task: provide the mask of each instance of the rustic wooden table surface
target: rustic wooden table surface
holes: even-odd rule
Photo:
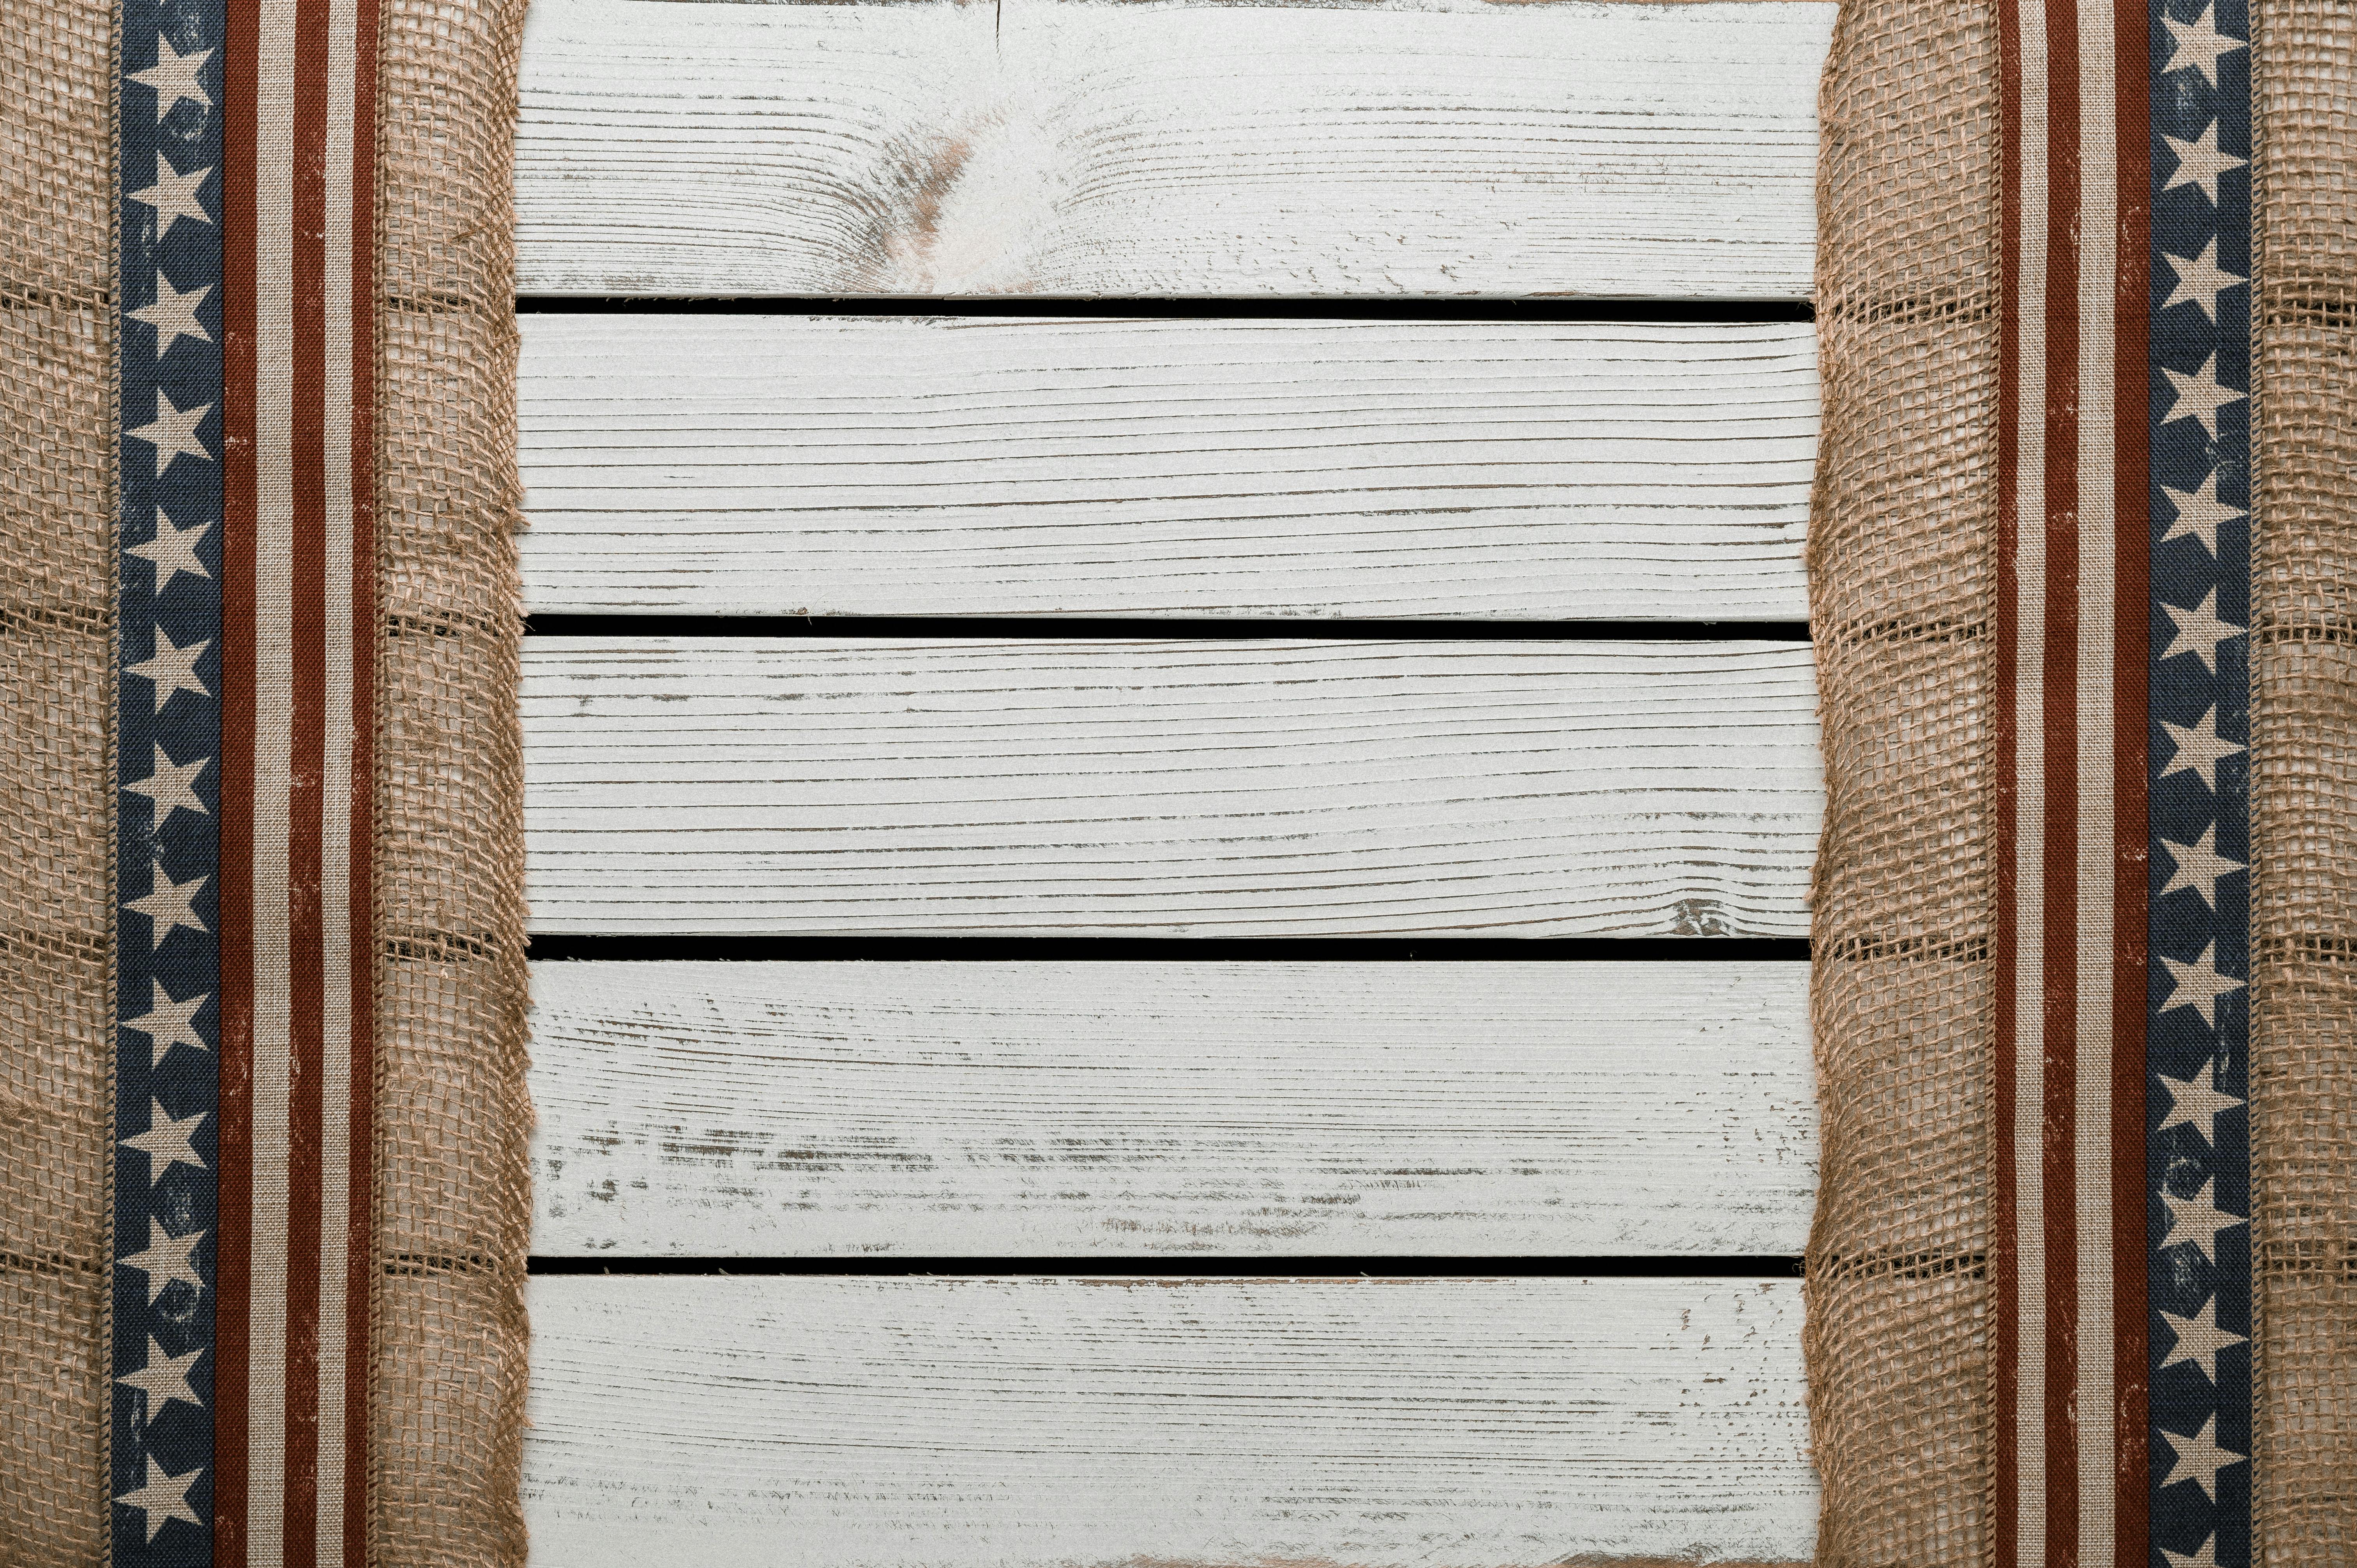
[[[1798,1560],[1813,1541],[1796,1273],[1814,1188],[1804,898],[1822,807],[1802,553],[1818,406],[1809,309],[1817,85],[1831,0],[1693,3],[536,0],[525,47],[518,169],[528,639],[524,693],[538,1107],[533,1399],[525,1487],[534,1568],[1149,1568],[1219,1564],[1543,1568],[1587,1554]]]

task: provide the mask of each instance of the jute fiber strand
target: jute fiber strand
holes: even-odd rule
[[[515,455],[511,166],[523,0],[388,0],[383,12],[380,89],[380,575],[382,611],[378,851],[379,1014],[376,1362],[373,1393],[372,1558],[379,1566],[522,1563],[525,1541],[519,1497],[526,1380],[523,1293],[529,1237],[521,732],[516,699],[522,627],[515,534],[522,519]]]
[[[1996,576],[1998,231],[1998,35],[1990,6],[1951,0],[1871,0],[1842,6],[1822,91],[1817,301],[1824,411],[1809,551],[1829,808],[1815,875],[1813,1018],[1822,1146],[1821,1198],[1806,1261],[1813,1447],[1824,1491],[1818,1560],[1830,1567],[1963,1568],[1986,1560],[1988,1240],[1992,1073],[1989,635]]]
[[[11,1568],[100,1561],[109,1518],[104,1457],[109,1407],[105,1340],[113,1022],[110,1005],[112,792],[108,735],[113,610],[112,566],[112,19],[109,5],[83,0],[0,0],[0,1563]]]
[[[2253,897],[2251,1122],[2257,1383],[2253,1474],[2258,1560],[2273,1567],[2357,1565],[2357,10],[2345,0],[2265,0],[2253,5],[2255,227],[2252,781]]]

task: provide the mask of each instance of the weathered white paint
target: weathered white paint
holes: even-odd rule
[[[1043,1568],[1069,1564],[1351,1563],[1362,1568],[1539,1568],[1581,1553],[1799,1559],[1813,1549],[1815,1495],[1806,1459],[1798,1283],[1664,1280],[1023,1280],[587,1277],[533,1281],[533,1383],[523,1492],[534,1568]]]
[[[1739,619],[1805,618],[1803,547],[1818,413],[1813,330],[1804,325],[1688,326],[1608,323],[532,316],[522,318],[520,456],[533,526],[522,537],[527,601],[535,611],[769,615],[1262,615]]]
[[[538,0],[526,32],[517,166],[519,285],[524,293],[878,295],[1342,295],[1370,293],[1805,297],[1811,285],[1815,93],[1835,4],[1489,5],[1481,0],[1273,6],[1141,0],[998,0],[998,4],[770,5]]]
[[[1130,935],[1804,935],[1807,875],[1823,811],[1810,650],[1803,644],[1547,641],[545,639],[527,644],[523,677],[528,886],[535,929],[545,931]]]
[[[1792,1255],[1803,1248],[1816,1184],[1804,963],[1012,962],[553,962],[533,967],[534,1253],[634,1256],[1477,1255]]]

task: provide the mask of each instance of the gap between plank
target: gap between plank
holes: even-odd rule
[[[1580,963],[1600,961],[1808,962],[1810,939],[1713,937],[1494,939],[1228,938],[811,937],[786,935],[683,935],[539,933],[531,937],[526,955],[531,961],[1035,961],[1134,962],[1146,961],[1532,961]]]
[[[515,298],[517,315],[605,314],[1064,317],[1187,319],[1237,318],[1430,320],[1706,324],[1811,323],[1816,317],[1812,301],[1786,299],[1531,298],[1527,297],[1424,298],[1365,295],[1257,298],[1213,298],[852,295],[825,296],[710,296],[530,295]]]
[[[851,617],[764,617],[644,614],[566,613],[527,616],[527,636],[610,637],[968,639],[1003,641],[1040,639],[1147,640],[1276,639],[1485,641],[1809,641],[1806,621],[1493,620],[1291,619],[1272,618]]]
[[[1369,1277],[1450,1279],[1568,1277],[1774,1280],[1803,1278],[1802,1257],[1646,1256],[1479,1257],[1378,1256],[1104,1259],[1086,1257],[699,1257],[534,1256],[528,1262],[533,1276],[963,1276],[994,1278],[1013,1275],[1056,1277],[1313,1279]]]

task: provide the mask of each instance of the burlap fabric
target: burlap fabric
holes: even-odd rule
[[[1825,416],[1810,551],[1829,799],[1817,877],[1815,1018],[1824,1147],[1823,1195],[1809,1252],[1809,1353],[1815,1456],[1824,1487],[1819,1562],[1826,1566],[1977,1564],[1988,1554],[1987,1259],[1992,1066],[1990,751],[1986,722],[1996,544],[1998,41],[1995,11],[1980,0],[1847,0],[1824,81],[1818,300]],[[2253,1465],[2257,1562],[2342,1568],[2357,1563],[2357,19],[2344,0],[2260,0],[2253,6],[2258,257],[2254,456],[2252,1122],[2258,1369]]]
[[[0,1563],[10,1568],[99,1561],[106,1531],[108,1175],[111,1137],[112,770],[108,742],[113,636],[112,13],[89,0],[0,0]]]
[[[526,1379],[523,1291],[530,1224],[520,723],[515,698],[522,623],[515,546],[522,497],[515,467],[511,156],[523,0],[387,0],[380,81],[380,586],[382,601],[377,929],[380,934],[377,1244],[382,1262],[374,1305],[372,1557],[380,1565],[521,1563],[525,1546],[518,1495]]]
[[[515,1563],[524,1555],[517,1494],[525,1377],[522,1283],[528,1224],[520,737],[512,696],[521,634],[516,573],[510,166],[522,0],[392,0],[383,15],[380,156],[380,670],[376,859],[379,1040],[371,1537],[378,1563]],[[111,908],[112,460],[113,16],[87,0],[0,0],[0,1564],[16,1568],[102,1562],[109,1512],[105,1481]]]
[[[2344,0],[2262,0],[2253,7],[2256,250],[2254,427],[2252,1129],[2257,1395],[2253,1477],[2260,1562],[2275,1565],[2357,1565],[2357,10]]]
[[[1829,810],[1815,876],[1813,1015],[1823,1155],[1822,1195],[1809,1248],[1807,1289],[1813,1444],[1824,1491],[1819,1560],[1825,1564],[1959,1568],[1986,1559],[1988,1185],[1992,1040],[1988,690],[1996,495],[1998,38],[1990,7],[1951,0],[1870,0],[1843,5],[1822,92],[1817,298],[1824,419],[1809,547]]]

